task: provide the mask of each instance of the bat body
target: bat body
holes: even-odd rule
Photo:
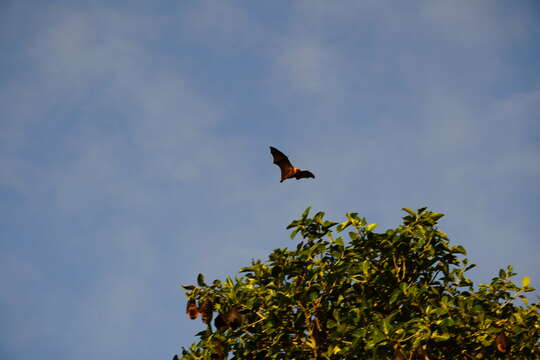
[[[270,150],[273,157],[273,163],[279,167],[281,171],[281,178],[280,183],[287,179],[294,178],[298,180],[302,178],[316,178],[310,171],[306,170],[302,170],[294,167],[286,156],[282,152],[271,146],[270,145]]]
[[[427,358],[426,354],[424,350],[420,345],[414,352],[414,353],[412,358],[415,360],[424,360]]]
[[[503,332],[499,333],[496,338],[495,340],[497,349],[498,351],[503,353],[507,353],[509,348],[508,340],[506,335],[503,330]]]
[[[214,324],[218,331],[224,331],[228,327],[235,330],[242,325],[243,318],[239,311],[234,306],[224,315],[220,314],[215,318]]]
[[[197,306],[194,300],[189,300],[186,307],[186,314],[187,314],[189,318],[193,320],[197,318],[199,314],[199,311]]]
[[[394,346],[393,346],[395,350],[393,355],[392,360],[406,360],[406,359],[401,350],[399,344],[394,344]]]
[[[402,352],[398,349],[396,349],[393,356],[392,360],[406,360],[406,359]]]

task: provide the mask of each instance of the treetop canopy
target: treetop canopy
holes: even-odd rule
[[[374,232],[378,224],[370,224],[356,213],[348,213],[342,223],[325,220],[323,211],[311,216],[309,208],[289,225],[292,240],[300,235],[301,239],[294,250],[283,248],[273,250],[266,262],[255,260],[248,266],[241,269],[242,276],[206,284],[203,275],[199,274],[196,285],[183,285],[188,299],[187,313],[192,320],[200,314],[206,328],[197,334],[200,340],[181,352],[182,359],[442,359],[540,359],[539,341],[540,328],[539,301],[530,305],[524,293],[533,291],[528,277],[524,277],[520,287],[510,280],[515,274],[511,266],[499,271],[489,284],[479,284],[476,290],[465,273],[476,265],[468,262],[465,249],[458,245],[451,245],[447,235],[436,226],[443,214],[429,211],[425,207],[415,211],[406,208],[402,225],[380,233]],[[212,327],[214,313],[218,314]]]

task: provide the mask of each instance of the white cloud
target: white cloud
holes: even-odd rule
[[[39,102],[29,101],[24,108],[29,109],[26,120],[13,125],[7,154],[12,155],[4,161],[11,163],[10,173],[3,176],[5,183],[24,183],[23,179],[37,176],[17,155],[22,144],[37,125],[44,121],[67,122],[72,129],[71,138],[60,138],[73,148],[79,159],[56,165],[55,183],[64,200],[75,199],[74,193],[84,194],[81,187],[118,194],[123,192],[132,193],[134,189],[120,189],[128,184],[138,186],[127,178],[121,163],[127,161],[143,170],[146,177],[174,177],[179,181],[190,181],[203,175],[201,171],[209,154],[196,150],[199,144],[212,143],[212,136],[208,133],[224,115],[218,115],[216,106],[194,92],[182,72],[182,68],[156,68],[153,63],[156,56],[149,51],[148,38],[157,35],[150,17],[128,15],[104,10],[86,13],[60,12],[50,28],[37,35],[30,52],[36,65],[36,75],[33,83],[17,84],[18,93],[10,91],[10,99],[20,103],[21,96],[32,93],[34,88],[43,95]],[[44,118],[45,114],[52,109],[75,102],[80,103],[79,112],[70,120]],[[101,107],[116,114],[103,119]],[[113,131],[118,123],[129,125],[119,133]],[[12,117],[21,120],[21,112],[13,110]],[[133,158],[126,159],[130,148],[133,152]],[[72,186],[79,187],[70,192]]]
[[[456,235],[453,240],[471,249],[471,259],[485,269],[481,276],[491,276],[494,268],[517,262],[526,269],[534,269],[534,240],[526,225],[533,215],[520,219],[528,205],[513,195],[524,196],[521,183],[539,178],[537,120],[540,101],[538,91],[522,94],[500,91],[496,98],[488,89],[499,82],[503,53],[515,39],[521,39],[522,29],[504,33],[517,18],[503,19],[495,5],[455,6],[423,2],[393,8],[376,2],[299,1],[284,16],[282,28],[274,29],[240,4],[201,2],[163,18],[122,13],[104,9],[86,12],[56,11],[29,46],[32,76],[18,77],[1,90],[2,113],[7,114],[2,124],[1,183],[24,195],[29,205],[53,219],[43,236],[45,242],[62,234],[51,246],[89,243],[83,256],[96,257],[91,277],[85,268],[72,269],[90,282],[80,285],[86,299],[81,305],[67,298],[65,315],[74,319],[65,326],[97,354],[127,346],[133,337],[142,336],[140,313],[147,319],[160,294],[151,294],[152,286],[193,280],[198,271],[220,279],[278,246],[294,247],[283,228],[309,204],[336,220],[347,211],[358,211],[369,220],[395,227],[399,221],[399,207],[428,205],[447,214],[442,228]],[[230,119],[251,106],[260,112],[259,104],[246,104],[244,98],[253,88],[237,88],[235,96],[208,94],[181,60],[195,50],[211,49],[212,65],[248,50],[261,68],[255,83],[265,87],[254,98],[280,114],[270,134],[261,135],[253,118]],[[272,165],[267,145],[274,145],[286,152],[297,165],[314,171],[316,180],[279,182],[278,168]],[[20,268],[23,278],[39,281],[34,268],[14,257],[6,261],[11,269]],[[153,41],[179,30],[174,46],[182,55]],[[32,336],[9,340],[22,346],[41,334],[42,328]],[[13,285],[16,296],[3,301],[16,302],[25,292]],[[499,198],[514,210],[500,210]],[[510,254],[509,247],[518,249],[527,255]],[[49,333],[62,335],[67,330],[55,328]],[[188,339],[175,339],[177,345],[187,345]],[[74,355],[84,352],[73,344]],[[190,326],[178,321],[183,330]]]
[[[224,53],[232,53],[245,46],[254,46],[259,47],[269,40],[268,35],[254,16],[247,11],[244,6],[239,6],[237,2],[217,2],[205,0],[183,5],[179,10],[179,27],[180,31],[189,33],[193,41],[214,49],[220,49]]]
[[[99,259],[96,259],[97,267],[106,266],[108,270],[105,276],[99,279],[94,289],[80,306],[73,322],[88,338],[84,340],[92,345],[93,349],[88,349],[89,353],[105,354],[114,348],[118,355],[125,354],[132,342],[131,335],[140,325],[142,315],[155,306],[154,302],[156,297],[150,290],[153,282],[157,280],[159,263],[158,252],[149,235],[136,226],[130,229],[121,229],[119,233],[111,234],[107,248],[102,250],[111,253],[118,263],[112,267],[108,264],[99,264]]]
[[[285,93],[291,92],[295,95],[301,95],[336,96],[336,92],[342,91],[344,87],[340,83],[341,77],[340,70],[340,59],[336,51],[325,45],[315,39],[296,39],[286,42],[280,53],[279,57],[278,55],[275,73],[276,78],[280,80],[282,87]]]
[[[527,26],[528,19],[525,13],[512,11],[499,3],[495,3],[488,1],[478,1],[473,3],[466,1],[442,2],[424,1],[419,11],[422,18],[428,21],[429,28],[444,39],[461,48],[475,49],[473,48],[501,50],[510,45],[512,41],[522,36]]]

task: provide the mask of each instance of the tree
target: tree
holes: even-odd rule
[[[276,249],[270,254],[267,262],[253,261],[251,265],[240,270],[243,276],[207,285],[202,274],[197,277],[197,285],[184,285],[188,302],[188,312],[191,318],[200,313],[207,328],[196,335],[201,339],[179,355],[184,359],[278,359],[540,359],[539,341],[540,327],[539,301],[531,305],[524,293],[533,291],[528,277],[524,277],[520,288],[510,280],[515,274],[510,265],[487,284],[479,284],[476,290],[464,273],[475,266],[462,256],[467,253],[462,246],[451,245],[446,234],[437,228],[437,222],[443,215],[422,208],[415,212],[406,208],[402,225],[382,233],[373,232],[378,224],[369,224],[355,213],[348,213],[343,224],[325,220],[323,211],[310,218],[309,207],[299,219],[288,225],[293,239],[299,234],[303,237],[294,250]],[[214,311],[217,315],[212,328],[211,321]],[[349,240],[343,239],[346,231]]]

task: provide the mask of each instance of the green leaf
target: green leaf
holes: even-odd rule
[[[182,358],[186,360],[198,360],[214,358],[263,359],[387,359],[399,348],[404,358],[411,359],[417,355],[415,349],[421,346],[432,359],[448,359],[477,358],[481,354],[483,359],[536,358],[540,302],[527,303],[527,292],[532,291],[531,278],[522,276],[521,288],[509,280],[514,275],[512,267],[501,271],[501,278],[494,276],[490,284],[474,284],[463,275],[473,266],[460,255],[466,249],[455,245],[439,230],[432,225],[443,215],[425,210],[418,214],[409,209],[398,227],[374,234],[375,224],[369,224],[355,213],[347,214],[347,221],[331,229],[334,223],[324,219],[322,211],[310,217],[308,208],[301,219],[292,221],[290,232],[299,233],[301,239],[292,249],[280,248],[271,251],[266,260],[252,260],[234,280],[226,276],[221,284],[215,282],[208,288],[201,273],[197,278],[198,285],[183,285],[187,317],[192,319],[199,314],[208,320],[209,312],[199,312],[193,301],[204,310],[206,301],[212,301],[213,315],[226,321],[236,308],[243,324],[235,329],[228,325],[214,332],[214,317],[211,323],[197,322],[200,339],[188,349],[183,349]],[[503,330],[512,346],[511,355],[498,353],[495,339]],[[351,240],[335,232],[349,227]],[[221,350],[228,352],[228,356],[221,356]]]
[[[332,314],[334,319],[335,319],[337,323],[338,322],[340,321],[340,313],[338,309],[335,309]]]
[[[314,221],[321,225],[323,225],[323,221],[322,220],[325,214],[324,212],[318,212],[313,218]]]
[[[205,287],[207,286],[204,281],[204,275],[201,273],[199,273],[197,277],[197,282],[200,287]]]
[[[515,318],[520,325],[525,325],[524,321],[520,313],[518,312],[516,312],[513,314]]]
[[[379,331],[375,331],[371,338],[366,344],[366,349],[370,349],[374,347],[380,342],[386,338],[385,334]]]
[[[344,222],[338,225],[337,229],[335,229],[339,232],[343,231],[343,230],[351,224],[351,220],[349,219]]]
[[[378,225],[379,224],[373,223],[368,225],[367,225],[365,229],[366,232],[370,232],[374,230]]]
[[[401,289],[397,289],[395,290],[394,290],[390,298],[389,303],[392,304],[397,300],[398,296],[402,293]]]
[[[290,237],[291,240],[294,240],[295,237],[300,230],[301,229],[295,229],[295,230],[291,232]]]
[[[390,327],[390,319],[386,318],[382,320],[382,329],[384,334],[387,335],[388,335]]]
[[[255,271],[256,266],[247,266],[249,267],[244,267],[239,270],[240,273],[247,272],[251,272]]]
[[[432,333],[432,337],[435,341],[439,342],[440,341],[445,341],[449,339],[450,338],[450,334],[448,333],[438,334],[437,332],[433,332],[435,333]]]
[[[287,230],[293,228],[298,227],[298,224],[301,223],[297,220],[295,220],[291,222],[286,228]]]
[[[462,254],[466,255],[466,251],[463,246],[459,245],[455,246],[453,246],[452,249],[453,252],[456,253]]]
[[[431,220],[432,218],[435,222],[436,221],[443,217],[445,215],[441,213],[432,213],[431,216]]]
[[[416,213],[412,210],[408,208],[402,208],[402,210],[406,211],[408,213],[412,216],[415,217],[416,215]]]
[[[304,220],[307,218],[311,209],[311,207],[307,207],[301,216],[301,219]]]
[[[448,235],[444,232],[440,230],[437,230],[436,233],[438,236],[442,238],[447,240],[448,239]]]
[[[362,264],[362,269],[365,275],[366,276],[370,275],[369,274],[370,263],[369,260],[365,260]]]

